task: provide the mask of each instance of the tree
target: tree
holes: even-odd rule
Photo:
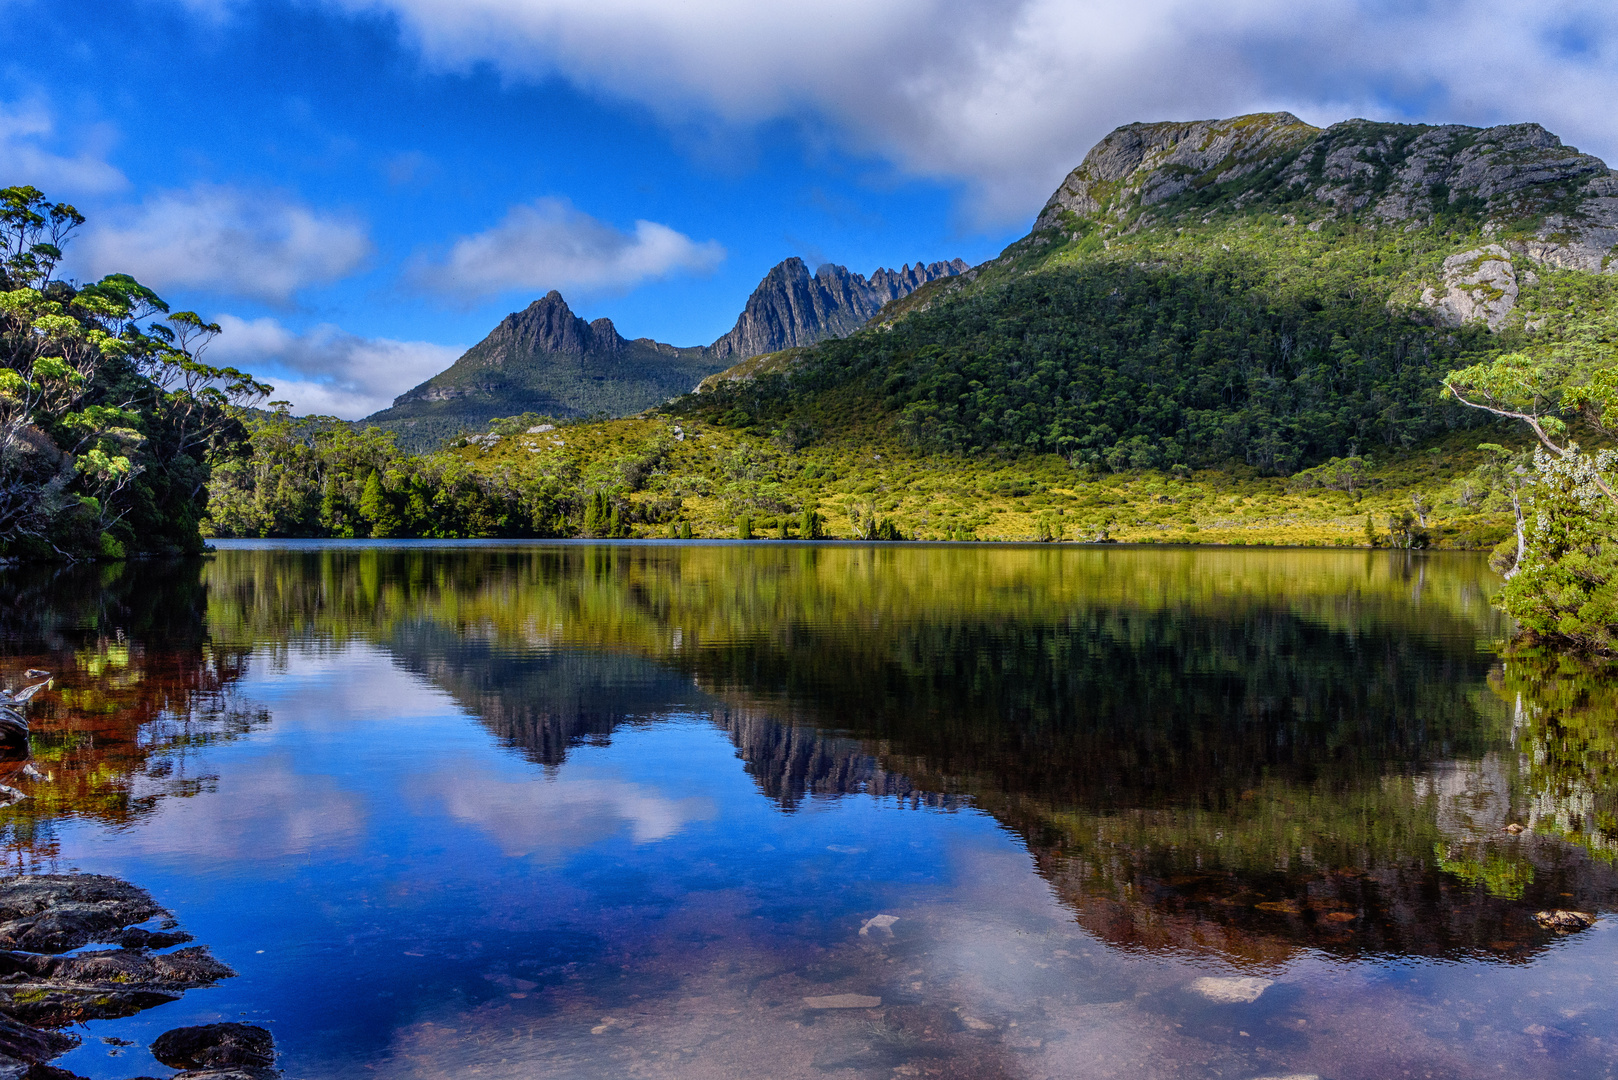
[[[1574,336],[1573,343],[1540,354],[1512,353],[1448,374],[1443,392],[1470,406],[1526,425],[1540,444],[1534,453],[1532,478],[1522,477],[1501,446],[1485,444],[1499,484],[1508,488],[1516,518],[1517,554],[1499,598],[1501,608],[1518,620],[1527,636],[1582,652],[1618,653],[1618,499],[1613,478],[1618,475],[1618,454],[1610,449],[1588,454],[1573,437],[1573,422],[1610,439],[1618,425],[1618,356],[1610,344],[1610,326]]]
[[[585,537],[594,538],[600,537],[606,529],[608,515],[604,493],[597,491],[587,495],[582,523],[582,533]]]
[[[1526,547],[1526,520],[1524,510],[1525,495],[1533,480],[1533,458],[1531,453],[1514,453],[1500,444],[1486,443],[1477,447],[1488,455],[1484,463],[1474,470],[1474,476],[1483,483],[1492,497],[1505,500],[1513,511],[1514,543],[1509,541],[1496,549],[1491,558],[1491,565],[1508,579],[1514,576],[1522,563]]]
[[[380,472],[372,471],[366,481],[360,501],[360,514],[370,522],[370,535],[375,538],[391,538],[399,535],[403,524],[383,484]]]
[[[197,357],[219,328],[186,311],[174,315],[157,295],[127,275],[115,274],[83,286],[53,279],[69,237],[86,220],[72,205],[50,202],[37,188],[0,188],[0,551],[31,556],[94,557],[113,550],[198,550],[209,450],[240,435],[238,407],[261,399],[270,389],[240,371],[203,365]]]
[[[1618,424],[1618,356],[1611,347],[1568,346],[1544,354],[1508,353],[1444,376],[1444,394],[1468,406],[1526,424],[1545,449],[1556,458],[1571,460],[1581,456],[1580,445],[1572,438],[1568,419],[1578,420],[1611,439]],[[1618,494],[1599,468],[1589,481],[1609,499],[1618,505]]]

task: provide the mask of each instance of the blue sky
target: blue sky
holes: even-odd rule
[[[362,416],[445,365],[508,312],[556,287],[584,317],[611,316],[624,334],[699,345],[725,332],[764,271],[790,254],[863,271],[920,259],[986,259],[1024,232],[1047,195],[1105,131],[1132,120],[1202,118],[1284,107],[1319,125],[1353,116],[1478,124],[1533,120],[1611,162],[1618,148],[1618,17],[1610,4],[1540,3],[1515,12],[1476,0],[1437,2],[1216,0],[754,0],[132,0],[73,4],[0,0],[0,34],[27,45],[0,59],[0,184],[31,183],[92,217],[69,254],[80,278],[123,269],[226,327],[214,355],[266,376],[301,409]]]

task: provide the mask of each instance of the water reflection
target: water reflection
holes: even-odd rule
[[[492,1075],[597,1074],[604,1065],[656,1074],[1042,1075],[1072,1073],[1074,1057],[1130,1076],[1325,1060],[1334,1075],[1384,1075],[1397,1064],[1489,1075],[1500,1055],[1545,1054],[1524,1076],[1602,1060],[1613,1032],[1590,1027],[1578,1003],[1496,1032],[1489,1019],[1519,1007],[1451,982],[1393,988],[1387,966],[1429,958],[1546,972],[1605,933],[1563,939],[1531,918],[1544,907],[1610,911],[1618,899],[1614,682],[1537,656],[1496,660],[1489,574],[1480,561],[1363,553],[562,546],[546,548],[231,550],[200,566],[29,584],[10,573],[3,674],[34,665],[59,671],[64,692],[36,715],[36,752],[65,778],[9,812],[9,848],[19,863],[53,858],[57,822],[74,814],[130,830],[123,850],[246,863],[318,856],[370,898],[333,939],[388,941],[445,969],[370,1023],[389,1040],[355,1049],[354,1066],[386,1056],[395,1075],[452,1074],[476,1028]],[[1186,992],[1181,962],[1268,980],[1289,972],[1237,1019]],[[266,722],[303,751],[262,751],[235,780],[210,771],[225,741],[259,739]],[[1333,1016],[1357,1015],[1385,1049],[1358,1073],[1351,1033],[1316,1030]],[[448,714],[470,715],[521,768],[448,738]],[[880,1018],[807,1011],[801,1002],[851,992],[884,1000]],[[420,929],[450,915],[414,897],[436,889],[459,898],[460,931]],[[453,854],[453,870],[418,861],[435,843]],[[234,782],[229,800],[184,800]],[[1366,963],[1326,977],[1323,959]]]
[[[54,824],[65,819],[84,818],[119,827],[148,816],[162,800],[207,791],[215,779],[207,770],[203,751],[212,744],[242,737],[269,719],[265,709],[233,698],[227,690],[246,666],[247,650],[216,647],[203,625],[205,588],[196,565],[158,563],[132,573],[119,565],[0,573],[0,682],[19,687],[29,669],[50,671],[54,685],[27,705],[33,763],[50,782],[26,785],[32,799],[0,812],[0,836],[9,863],[17,870],[37,869],[56,856]]]
[[[1608,863],[1534,832],[1515,838],[1501,828],[1531,812],[1534,756],[1512,753],[1513,711],[1485,686],[1493,658],[1478,646],[1499,633],[1480,566],[1338,553],[976,552],[946,550],[561,548],[537,551],[232,553],[229,576],[211,579],[211,621],[251,639],[285,640],[304,633],[376,639],[540,764],[559,765],[569,745],[606,739],[619,725],[669,709],[709,709],[766,795],[790,809],[809,796],[866,792],[941,807],[975,805],[1016,832],[1085,927],[1119,945],[1210,950],[1272,962],[1305,947],[1340,953],[1523,956],[1555,940],[1528,916],[1543,907],[1609,904],[1616,882]]]

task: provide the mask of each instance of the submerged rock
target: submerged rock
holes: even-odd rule
[[[1533,917],[1541,926],[1559,933],[1570,933],[1586,929],[1596,922],[1596,914],[1565,910],[1538,911]]]
[[[802,999],[808,1008],[819,1009],[875,1008],[881,1005],[881,997],[849,993],[832,995],[818,996],[807,996]]]
[[[174,1029],[162,1035],[151,1044],[150,1049],[155,1058],[172,1068],[214,1070],[239,1067],[260,1068],[274,1066],[274,1037],[265,1028],[243,1023],[228,1022]]]
[[[875,929],[891,937],[893,936],[892,925],[898,921],[900,917],[884,914],[879,914],[867,920],[863,923],[859,931],[859,936],[869,936],[871,930]]]
[[[11,700],[19,704],[26,703],[39,693],[50,686],[50,679],[27,687],[10,694]]]
[[[1193,980],[1186,989],[1211,1001],[1222,1004],[1241,1003],[1250,1003],[1257,1000],[1269,986],[1273,985],[1273,980],[1257,977],[1212,977],[1206,976]]]

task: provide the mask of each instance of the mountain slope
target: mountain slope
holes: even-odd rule
[[[587,323],[572,312],[558,291],[552,291],[520,312],[509,314],[489,335],[442,372],[397,398],[392,407],[367,417],[363,424],[397,430],[407,443],[420,445],[468,426],[479,426],[491,418],[532,412],[555,416],[577,416],[603,411],[616,415],[631,414],[682,392],[714,369],[703,349],[683,349],[646,339],[628,340],[619,335],[609,318]]]
[[[1030,233],[989,263],[923,287],[887,306],[870,330],[771,362],[708,380],[717,392],[680,404],[736,425],[834,434],[852,424],[881,426],[919,448],[1055,452],[1103,469],[1191,466],[1238,460],[1272,473],[1287,473],[1333,457],[1411,446],[1479,418],[1438,396],[1442,372],[1503,349],[1550,349],[1578,339],[1612,340],[1618,299],[1610,269],[1618,231],[1618,182],[1606,166],[1531,123],[1490,129],[1348,122],[1320,130],[1280,112],[1218,121],[1129,125],[1104,138],[1053,194]]]
[[[397,432],[405,445],[423,447],[465,428],[479,428],[491,418],[531,412],[563,418],[604,413],[615,416],[634,414],[692,389],[704,378],[750,356],[846,335],[857,329],[886,304],[925,283],[966,270],[965,262],[906,265],[902,270],[879,269],[868,279],[841,266],[822,266],[812,278],[801,260],[793,257],[771,269],[752,294],[734,329],[708,347],[677,347],[646,338],[627,340],[604,317],[588,324],[572,312],[559,292],[553,291],[520,312],[509,314],[493,331],[446,370],[399,396],[392,406],[360,422]]]

